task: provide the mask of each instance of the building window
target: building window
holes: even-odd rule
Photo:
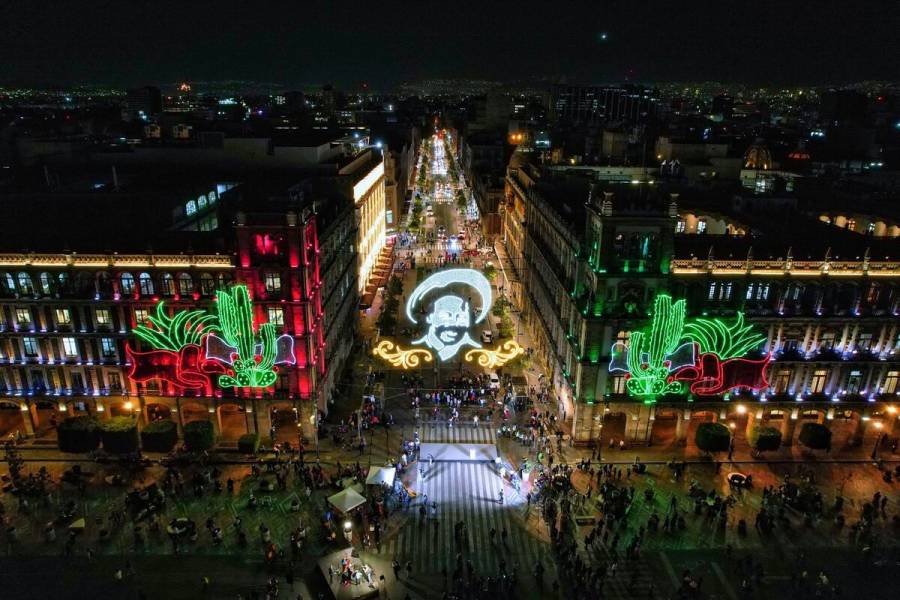
[[[52,292],[52,278],[48,272],[41,273],[39,278],[42,292],[45,295],[50,295]]]
[[[809,390],[810,394],[819,394],[823,391],[826,381],[828,373],[828,369],[815,369],[810,385]]]
[[[279,307],[269,307],[267,311],[268,322],[273,324],[277,326],[284,326],[284,313],[283,308]]]
[[[617,334],[616,343],[627,347],[630,337],[630,331],[620,330]]]
[[[33,284],[31,278],[29,274],[25,272],[20,272],[18,275],[18,280],[20,292],[23,294],[33,294]]]
[[[71,325],[71,315],[69,309],[57,308],[55,312],[56,321],[57,325]]]
[[[123,273],[120,277],[121,289],[122,293],[127,294],[132,294],[135,288],[134,277],[129,273]]]
[[[711,283],[709,289],[708,300],[727,301],[731,299],[732,289],[732,282],[720,282],[718,283]]]
[[[139,281],[140,291],[141,295],[154,295],[154,286],[153,281],[150,275],[146,272],[139,275]]]
[[[768,283],[753,283],[748,286],[746,297],[747,300],[768,300],[769,292],[770,287]]]
[[[889,371],[886,375],[884,382],[882,386],[882,392],[886,394],[894,394],[897,390],[898,379],[900,379],[900,371]]]
[[[70,357],[77,357],[79,353],[78,350],[77,340],[71,336],[62,338],[63,349],[65,356]]]
[[[862,379],[862,375],[861,371],[857,370],[852,370],[848,378],[846,391],[849,394],[857,395],[860,391]]]
[[[12,294],[16,293],[16,286],[15,281],[13,277],[10,273],[5,273],[4,282],[5,291]]]
[[[110,338],[101,338],[101,350],[102,356],[106,358],[115,357],[117,353],[116,350],[116,345],[114,339]]]
[[[684,233],[686,228],[686,224],[684,220],[683,219],[679,219],[676,223],[675,229],[675,233]]]
[[[281,283],[280,274],[276,272],[267,272],[265,275],[265,288],[267,292],[272,293],[276,293],[281,291]]]
[[[149,312],[147,309],[139,308],[134,308],[135,321],[136,325],[140,325],[146,323],[149,317]]]
[[[624,376],[614,376],[612,379],[612,394],[626,394],[626,385]]]
[[[877,304],[879,297],[880,290],[879,289],[879,285],[876,283],[871,283],[868,288],[866,297],[866,301],[868,305],[873,306]]]
[[[202,209],[206,207],[207,205],[207,199],[206,195],[202,194],[197,198],[197,205],[198,209]]]
[[[26,308],[16,308],[15,311],[17,324],[22,325],[30,325],[32,321],[30,309]]]
[[[802,292],[803,286],[799,284],[793,284],[789,287],[788,294],[788,298],[794,301],[798,301]]]
[[[822,333],[819,344],[819,349],[823,351],[831,350],[834,346],[835,340],[835,333],[830,331]]]
[[[856,346],[856,350],[860,352],[866,352],[870,350],[872,343],[872,333],[860,333],[857,342]]]
[[[176,292],[175,281],[173,276],[169,273],[163,273],[161,280],[161,291],[163,295],[170,296],[174,296]]]
[[[201,294],[207,296],[211,296],[215,291],[215,282],[211,274],[207,273],[203,273],[200,278],[200,284]]]
[[[851,218],[847,220],[846,224],[846,228],[850,231],[855,231],[856,225],[856,220]]]
[[[197,206],[195,200],[191,200],[187,202],[186,207],[186,216],[190,216],[196,213],[197,211]]]
[[[188,273],[181,273],[178,278],[178,283],[179,293],[183,295],[188,295],[192,294],[194,290],[193,281],[191,277]]]
[[[112,325],[111,313],[109,309],[96,309],[95,314],[97,326],[103,326],[107,327]]]
[[[37,339],[32,337],[23,337],[23,345],[24,355],[28,357],[34,357],[38,356],[39,352],[39,348]]]
[[[707,228],[707,221],[704,219],[700,219],[697,223],[697,232],[698,234],[702,234],[706,232]]]
[[[108,385],[111,390],[122,390],[122,382],[121,377],[119,373],[112,372],[108,374]]]
[[[787,392],[791,377],[791,369],[780,369],[775,377],[774,386],[774,391],[778,394],[782,394]]]

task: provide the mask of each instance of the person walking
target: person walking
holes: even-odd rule
[[[401,580],[401,575],[402,571],[400,563],[394,558],[392,561],[392,567],[395,577],[398,581]]]

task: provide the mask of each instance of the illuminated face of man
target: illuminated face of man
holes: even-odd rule
[[[433,312],[426,317],[426,322],[430,325],[427,334],[420,340],[433,349],[437,351],[441,359],[445,360],[455,355],[461,346],[466,344],[481,347],[467,334],[471,321],[468,304],[458,297],[450,295],[437,299],[434,304]]]

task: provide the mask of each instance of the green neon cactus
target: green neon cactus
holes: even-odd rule
[[[649,331],[631,332],[627,360],[629,374],[626,385],[630,394],[645,397],[646,402],[654,402],[656,396],[671,393],[679,393],[683,388],[679,382],[671,381],[666,357],[675,351],[683,336],[685,315],[685,300],[680,300],[673,303],[670,295],[660,294],[655,297],[652,320]]]
[[[723,361],[732,358],[741,357],[753,350],[757,349],[766,338],[762,334],[753,332],[753,326],[744,324],[744,313],[738,312],[734,323],[728,327],[721,319],[709,319],[699,318],[685,325],[685,337],[698,344],[701,353],[714,353]]]
[[[222,336],[229,345],[237,349],[237,356],[233,362],[233,375],[225,374],[219,376],[219,385],[223,387],[268,387],[275,383],[277,376],[274,367],[277,350],[276,345],[275,325],[270,323],[261,324],[258,328],[258,336],[254,329],[253,308],[246,286],[240,285],[232,287],[231,291],[223,290],[216,291]],[[260,345],[262,350],[257,356],[257,349]]]
[[[172,351],[177,352],[185,346],[190,344],[199,345],[201,338],[206,334],[218,329],[217,316],[208,314],[202,310],[179,311],[172,318],[167,315],[164,306],[164,300],[157,303],[155,316],[148,317],[149,326],[140,324],[134,328],[133,333],[139,338],[155,349]]]

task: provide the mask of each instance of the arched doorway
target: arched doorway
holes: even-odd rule
[[[209,420],[209,412],[206,407],[196,402],[184,402],[181,405],[182,424],[186,424],[193,421],[198,421]]]
[[[108,410],[111,417],[132,416],[136,405],[133,401],[128,400],[109,402]]]
[[[236,440],[248,432],[246,415],[243,407],[236,403],[232,402],[228,402],[220,405],[217,410],[220,424],[220,435],[223,440]]]
[[[657,409],[651,429],[651,443],[655,446],[661,446],[666,447],[675,445],[677,441],[677,436],[676,436],[678,421],[681,417],[681,411],[677,409]]]
[[[710,410],[692,411],[687,429],[685,440],[686,440],[686,448],[693,449],[696,453],[698,451],[695,440],[697,429],[701,423],[709,423],[717,421],[717,413]]]
[[[150,403],[146,405],[147,418],[148,422],[152,422],[160,420],[170,420],[172,415],[171,409],[168,405],[160,403]]]
[[[622,412],[610,412],[603,415],[602,425],[602,442],[608,446],[611,444],[616,447],[621,440],[625,440],[625,434],[627,422],[627,415]]]
[[[793,445],[799,445],[799,436],[804,424],[807,423],[817,423],[829,425],[831,423],[826,423],[825,412],[817,409],[805,409],[799,413],[793,436]],[[832,448],[836,448],[834,437],[832,437]]]
[[[60,415],[57,404],[54,402],[46,400],[39,400],[33,403],[33,414],[35,418],[35,437],[56,437],[56,426],[62,419],[64,415]]]
[[[15,435],[17,431],[25,435],[25,424],[24,420],[26,416],[21,409],[19,404],[14,402],[0,401],[0,438],[5,438],[10,435]]]
[[[749,432],[753,425],[754,417],[748,409],[743,405],[738,405],[732,408],[728,414],[724,423],[731,430],[733,442],[735,447],[748,447],[748,440]]]
[[[274,441],[279,442],[289,442],[296,445],[298,433],[298,429],[297,425],[299,417],[298,412],[292,404],[288,403],[279,403],[269,406],[269,413],[271,425],[270,431],[265,433],[270,436],[274,430]]]
[[[856,439],[861,422],[860,415],[856,410],[835,410],[831,420],[827,424],[832,433],[831,444],[833,450],[837,451],[858,446],[861,440]]]

